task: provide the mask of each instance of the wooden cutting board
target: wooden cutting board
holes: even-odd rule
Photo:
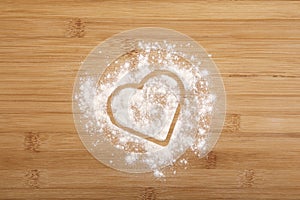
[[[300,29],[300,1],[166,1],[162,2],[132,1],[115,2],[111,1],[0,1],[0,107],[0,199],[180,199],[300,199]],[[81,62],[98,43],[118,32],[144,26],[164,27],[174,29],[190,36],[200,43],[212,56],[222,74],[227,94],[227,113],[225,126],[217,145],[207,157],[201,160],[191,159],[188,169],[179,171],[176,176],[157,181],[152,174],[133,175],[119,172],[106,167],[92,157],[83,146],[74,127],[71,103],[73,83]]]

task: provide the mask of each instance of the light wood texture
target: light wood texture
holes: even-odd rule
[[[187,199],[300,199],[300,36],[300,1],[167,1],[163,2],[129,1],[6,1],[0,1],[0,139],[0,199]],[[144,26],[155,26],[175,29],[190,36],[199,42],[213,57],[223,76],[227,95],[227,110],[226,125],[216,146],[207,158],[200,160],[194,159],[187,170],[178,171],[176,176],[168,178],[164,181],[157,180],[150,174],[134,175],[119,172],[106,167],[92,157],[83,146],[78,136],[73,123],[71,100],[73,83],[81,62],[93,47],[105,39],[120,31]]]

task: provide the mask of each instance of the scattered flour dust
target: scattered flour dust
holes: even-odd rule
[[[187,166],[189,160],[183,156],[188,149],[200,158],[207,150],[207,141],[216,95],[209,92],[209,71],[201,67],[201,60],[194,55],[186,55],[175,50],[176,45],[163,42],[147,42],[139,41],[136,45],[136,50],[118,58],[108,66],[99,79],[88,75],[80,78],[80,86],[75,98],[83,115],[81,123],[84,123],[85,130],[91,135],[102,134],[115,149],[126,152],[125,158],[116,158],[129,167],[142,165],[153,171],[154,176],[159,178],[165,177],[164,167],[168,166],[174,176],[177,172],[176,166]],[[156,71],[169,71],[182,81],[184,89],[180,86],[179,82],[172,77],[159,73],[145,80],[146,75]],[[171,128],[172,133],[166,146],[159,143],[167,140]],[[145,137],[140,137],[136,134],[131,134],[130,129]],[[93,144],[96,149],[99,142],[96,139]],[[182,103],[181,89],[185,91]],[[113,93],[117,88],[126,85],[117,92]],[[109,160],[112,165],[116,160]],[[110,98],[111,105],[106,104]],[[176,112],[180,107],[180,112],[176,114]],[[143,86],[138,84],[144,81]],[[111,113],[107,111],[111,108]]]

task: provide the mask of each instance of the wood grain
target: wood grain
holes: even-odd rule
[[[18,1],[0,1],[0,4],[0,136],[0,199],[192,199],[300,199],[300,194],[300,66],[300,1],[271,1],[145,1]],[[227,108],[226,125],[214,150],[203,160],[191,159],[187,170],[178,171],[176,176],[170,177],[164,181],[157,180],[150,174],[137,175],[122,173],[105,167],[91,156],[84,148],[77,134],[73,122],[71,100],[73,83],[81,62],[93,47],[105,39],[118,32],[144,26],[151,26],[171,28],[193,37],[212,55],[224,79],[227,96]]]

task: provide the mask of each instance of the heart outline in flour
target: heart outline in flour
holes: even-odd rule
[[[122,129],[134,135],[152,142],[161,146],[167,146],[171,138],[174,129],[178,119],[180,111],[181,111],[181,107],[184,103],[185,92],[184,85],[181,79],[174,73],[167,70],[155,70],[144,77],[141,82],[136,84],[134,83],[125,84],[118,87],[114,90],[108,98],[107,103],[107,112],[110,119],[112,123],[121,129]],[[147,81],[153,77],[157,76],[158,75],[165,75],[170,77],[176,81],[178,85],[180,92],[180,100],[177,107],[171,123],[168,132],[166,139],[162,141],[157,139],[150,136],[148,136],[138,131],[128,127],[121,125],[115,118],[113,114],[111,104],[113,97],[117,94],[122,90],[126,88],[142,89]]]

